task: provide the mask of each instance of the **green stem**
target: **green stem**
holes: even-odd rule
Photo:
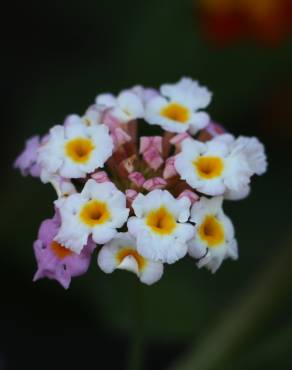
[[[260,273],[245,292],[241,295],[240,299],[223,314],[217,325],[214,325],[211,330],[204,335],[199,343],[194,343],[189,352],[176,364],[170,370],[209,370],[218,369],[227,362],[240,347],[248,337],[250,337],[261,324],[270,317],[272,311],[280,306],[284,297],[291,292],[292,258],[292,242],[290,238],[283,246],[283,248],[276,248],[276,255],[268,262],[265,270]]]
[[[143,363],[144,353],[143,349],[144,343],[143,332],[142,299],[142,287],[140,282],[136,282],[133,297],[134,298],[133,305],[133,310],[132,317],[133,319],[132,334],[130,351],[129,355],[128,370],[143,370]]]

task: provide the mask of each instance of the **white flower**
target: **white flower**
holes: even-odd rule
[[[162,85],[160,89],[161,95],[155,96],[146,104],[145,115],[145,119],[148,123],[160,125],[165,130],[173,132],[184,132],[188,130],[193,134],[205,127],[209,123],[210,119],[208,114],[199,110],[207,107],[211,100],[212,95],[208,89],[199,85],[198,82],[188,78],[182,78],[180,81],[174,84],[168,84]]]
[[[260,175],[264,174],[267,169],[267,160],[264,147],[262,143],[255,137],[245,137],[241,136],[236,139],[233,138],[231,156],[235,156],[242,153],[245,157],[249,167],[251,176],[255,174]],[[245,198],[249,195],[250,191],[250,187],[249,184],[239,189],[228,190],[224,195],[225,199],[234,200],[239,200]]]
[[[163,264],[160,262],[151,261],[140,255],[137,251],[136,242],[135,238],[128,233],[118,233],[111,241],[102,247],[98,255],[98,266],[106,273],[111,273],[116,269],[123,269],[135,273],[142,282],[148,285],[150,285],[158,281],[161,277],[163,273]]]
[[[71,195],[66,198],[61,198],[54,203],[59,210],[61,215],[61,227],[55,238],[56,241],[77,253],[80,253],[83,247],[87,242],[89,236],[92,235],[92,239],[99,244],[104,244],[113,238],[117,232],[116,229],[122,227],[128,217],[129,211],[126,207],[126,198],[124,194],[116,188],[112,182],[98,183],[91,179],[86,182],[86,183],[81,193]]]
[[[238,258],[237,242],[234,236],[234,228],[229,218],[224,213],[222,207],[223,197],[216,197],[209,199],[202,197],[199,202],[195,203],[192,207],[191,212],[191,221],[195,222],[196,233],[194,238],[189,243],[189,254],[193,257],[199,259],[198,263],[198,267],[206,267],[214,273],[219,268],[223,261],[225,259],[229,257],[235,260]]]
[[[137,249],[140,254],[147,259],[169,263],[173,263],[183,257],[187,252],[187,246],[186,242],[192,238],[194,234],[194,227],[187,223],[189,217],[190,201],[188,198],[184,197],[180,199],[175,199],[167,190],[154,190],[146,195],[139,194],[135,199],[132,204],[136,217],[131,217],[128,222],[128,231],[137,238]]]
[[[49,136],[44,144],[40,146],[38,153],[38,163],[40,164],[42,172],[41,175],[42,181],[46,182],[50,181],[51,175],[57,174],[64,178],[82,178],[96,169],[102,167],[106,161],[111,156],[113,149],[113,140],[109,134],[108,129],[105,125],[85,125],[80,117],[76,115],[72,115],[66,121],[64,126],[58,125],[53,127],[50,131]]]
[[[245,154],[243,151],[233,150],[232,144],[228,140],[223,140],[219,136],[205,143],[190,139],[187,139],[182,142],[182,151],[176,156],[175,163],[175,167],[181,178],[187,182],[192,187],[198,191],[205,194],[214,196],[223,194],[229,191],[242,193],[248,186],[252,172]]]
[[[217,141],[222,141],[229,145],[230,149],[230,157],[244,156],[250,172],[250,177],[254,175],[254,174],[261,175],[265,173],[267,169],[267,160],[264,145],[255,137],[249,137],[239,136],[236,140],[232,134],[225,134],[217,137]],[[249,195],[250,191],[250,186],[248,182],[245,185],[238,188],[227,189],[224,194],[224,198],[230,200],[239,200],[245,198]]]
[[[143,103],[141,99],[137,94],[130,90],[126,90],[121,92],[117,97],[111,94],[101,94],[96,97],[96,101],[97,109],[102,110],[111,109],[111,114],[116,118],[122,123],[126,123],[130,121],[144,116],[144,110]]]

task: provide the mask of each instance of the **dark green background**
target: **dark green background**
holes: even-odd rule
[[[273,48],[246,40],[221,48],[207,42],[200,29],[200,20],[191,0],[170,0],[78,1],[61,0],[46,2],[32,1],[10,5],[1,15],[2,60],[1,79],[2,100],[1,233],[0,364],[0,369],[125,369],[129,340],[135,314],[134,292],[141,289],[145,343],[145,369],[165,369],[182,355],[195,343],[199,346],[204,335],[232,311],[232,304],[243,299],[242,291],[254,286],[257,273],[282,252],[282,244],[291,231],[291,159],[292,44],[290,39]],[[68,113],[82,114],[97,94],[106,91],[115,92],[138,83],[156,87],[165,82],[174,82],[184,75],[197,79],[211,89],[215,96],[208,112],[234,134],[257,135],[265,143],[269,159],[269,171],[265,176],[253,179],[251,196],[243,201],[226,204],[225,209],[234,222],[240,249],[239,262],[227,261],[216,275],[196,268],[194,260],[187,257],[173,266],[167,266],[162,281],[151,287],[139,287],[133,275],[120,271],[108,276],[97,268],[95,255],[88,275],[74,280],[69,290],[65,291],[55,282],[42,280],[34,285],[31,280],[36,267],[32,247],[40,222],[53,214],[54,191],[33,178],[23,178],[12,169],[13,160],[22,148],[25,139],[37,133],[44,134],[52,125],[61,123]],[[292,273],[285,291],[271,313],[257,325],[252,325],[252,330],[237,348],[225,355],[231,370],[288,368],[292,363],[291,345],[292,339]],[[225,365],[218,364],[217,369],[226,369]]]

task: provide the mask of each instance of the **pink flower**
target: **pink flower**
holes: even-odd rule
[[[147,180],[143,185],[143,189],[144,188],[149,191],[151,191],[157,189],[162,189],[166,187],[167,183],[163,178],[159,177],[155,177],[155,178]]]
[[[111,135],[113,139],[115,147],[118,147],[122,145],[131,140],[131,136],[126,133],[122,128],[118,127],[117,128],[113,128],[111,131]]]
[[[39,231],[38,238],[34,243],[34,251],[37,262],[38,268],[33,280],[35,281],[41,278],[48,277],[46,278],[57,280],[66,290],[69,286],[71,281],[71,277],[79,276],[87,272],[90,262],[92,253],[95,247],[95,243],[90,239],[88,241],[86,246],[80,254],[75,253],[57,243],[53,240],[59,230],[61,221],[59,213],[57,212],[52,219],[48,219],[42,222]]]
[[[108,126],[111,131],[118,127],[121,123],[112,113],[112,109],[110,108],[111,109],[106,109],[102,114],[101,122]]]
[[[17,158],[14,163],[14,167],[20,170],[23,176],[31,175],[31,176],[35,177],[39,177],[40,175],[40,171],[41,171],[40,167],[37,163],[37,151],[39,147],[40,143],[40,139],[39,136],[34,136],[26,141],[25,145],[25,149],[23,151]]]
[[[177,198],[178,199],[182,199],[180,198],[187,197],[191,202],[191,204],[193,204],[199,200],[200,199],[198,194],[192,191],[187,189],[187,190],[182,191]]]
[[[127,200],[129,203],[129,205],[131,205],[133,201],[134,201],[138,194],[139,193],[135,190],[131,189],[127,189],[125,192]]]
[[[163,177],[164,179],[168,179],[177,175],[178,174],[176,170],[174,165],[175,161],[175,156],[171,156],[173,157],[169,157],[166,161],[165,166],[163,173]]]
[[[143,156],[143,158],[146,162],[152,169],[156,170],[161,166],[163,162],[163,158],[161,157],[162,149],[162,137],[158,136],[154,136],[150,137],[141,137],[140,140],[140,152]]]
[[[144,176],[142,175],[143,174],[137,171],[132,172],[128,177],[130,181],[131,180],[137,187],[141,187],[144,184],[145,180]]]
[[[98,183],[110,182],[110,180],[106,172],[104,171],[99,171],[94,173],[91,175],[91,179],[92,178]]]

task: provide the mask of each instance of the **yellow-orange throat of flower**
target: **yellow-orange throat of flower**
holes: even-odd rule
[[[116,257],[117,259],[118,264],[121,264],[124,259],[129,256],[133,257],[136,261],[140,272],[141,271],[142,271],[144,267],[145,267],[147,263],[146,259],[142,256],[135,250],[130,247],[125,247],[119,251]]]
[[[107,204],[103,202],[96,200],[92,200],[90,201],[84,205],[80,212],[80,217],[83,223],[87,225],[87,226],[94,227],[94,226],[103,224],[106,222],[110,219],[110,213]]]
[[[176,221],[173,215],[164,207],[159,207],[161,208],[151,211],[147,216],[146,223],[154,232],[158,234],[163,235],[171,234],[176,227]]]
[[[192,162],[200,177],[201,177],[205,179],[212,179],[221,176],[222,173],[224,168],[223,160],[219,157],[211,156],[202,156]]]
[[[171,103],[161,109],[160,114],[165,117],[171,120],[175,121],[179,123],[184,124],[189,120],[190,114],[189,109],[182,105],[178,103]]]
[[[52,241],[51,245],[50,245],[52,250],[59,259],[63,259],[68,256],[72,255],[73,253],[72,251],[66,248],[57,242],[56,241]]]
[[[66,147],[65,145],[66,154],[75,162],[81,164],[88,162],[90,158],[92,152],[95,148],[94,144],[93,144],[92,140],[91,140],[87,138],[76,138],[67,142]]]
[[[202,239],[207,242],[209,248],[210,247],[215,247],[219,245],[223,242],[225,238],[224,229],[220,221],[213,215],[209,215],[207,216],[206,216],[203,222],[198,229],[198,233],[201,238]]]

